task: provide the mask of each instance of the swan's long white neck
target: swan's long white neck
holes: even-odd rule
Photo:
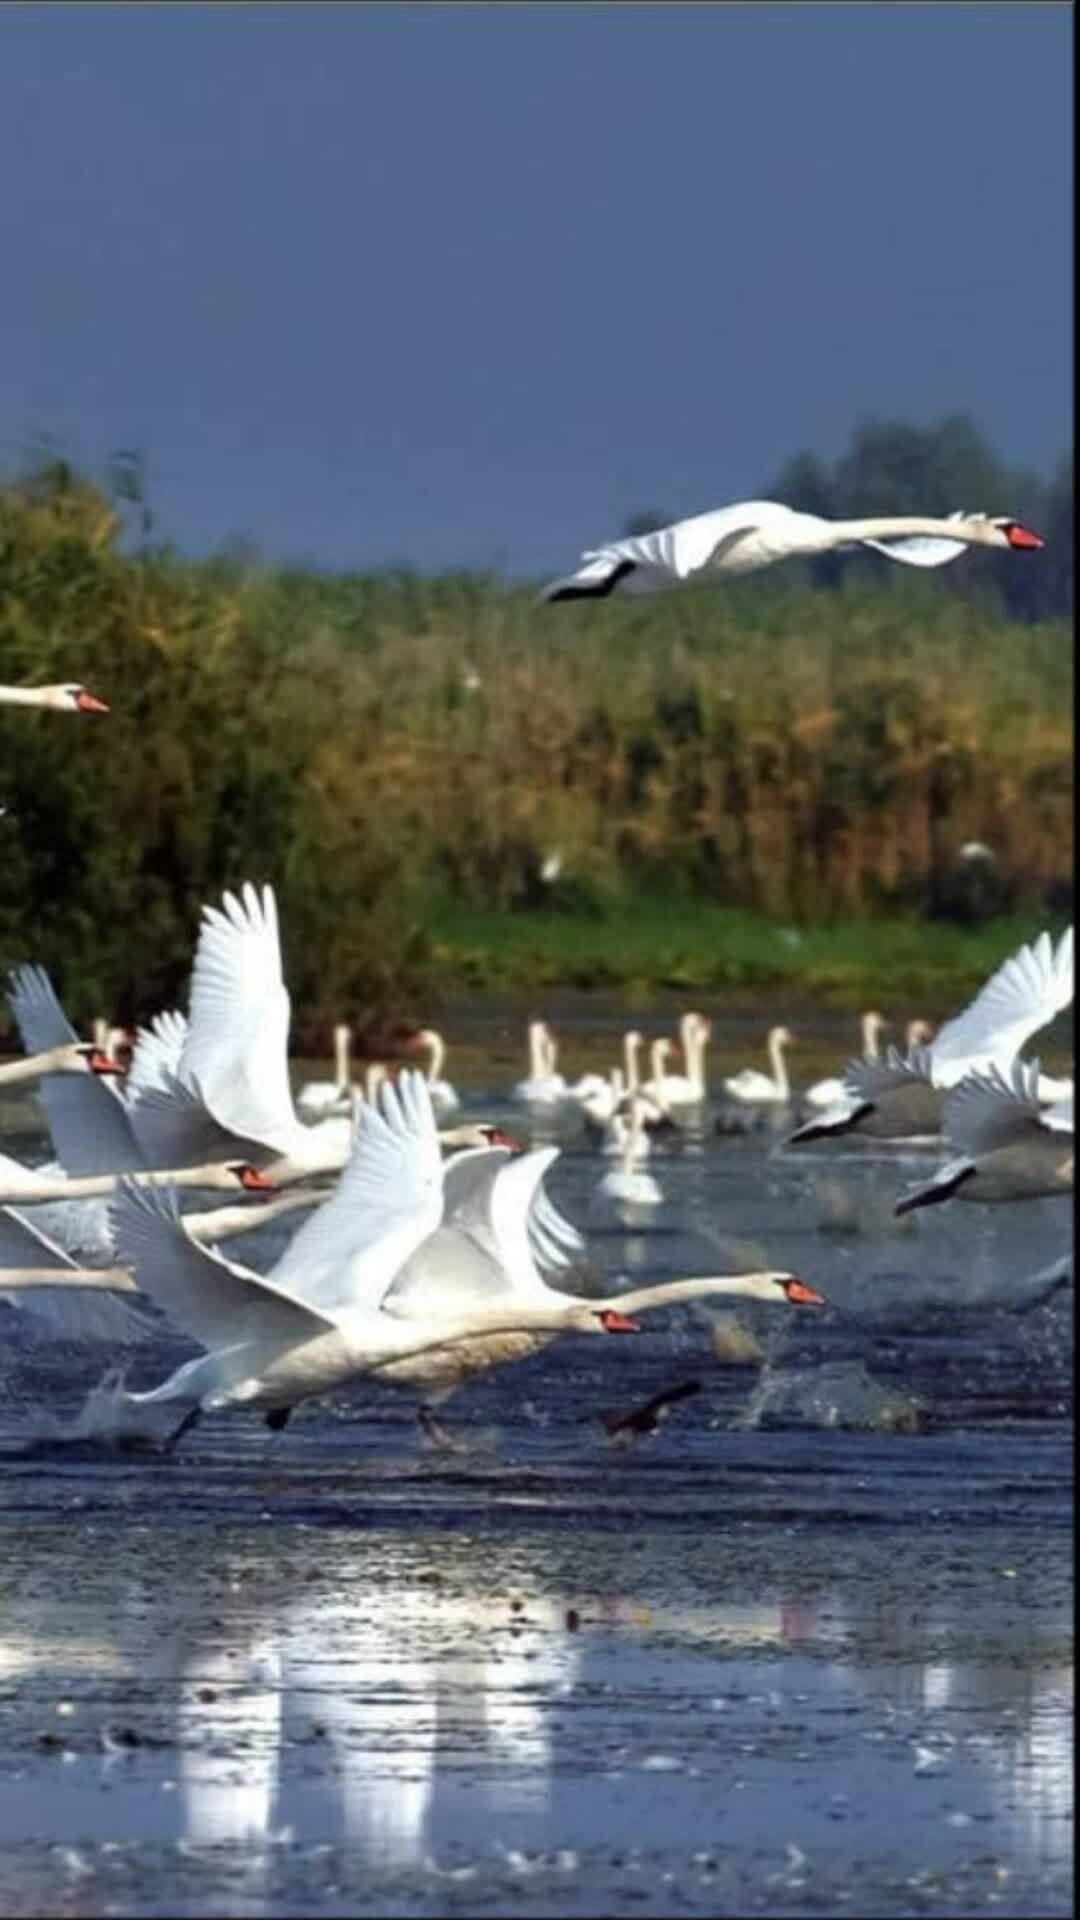
[[[73,1051],[73,1044],[64,1044],[9,1063],[0,1067],[0,1085],[10,1085],[36,1079],[51,1072],[80,1072],[88,1070],[85,1059]]]
[[[220,1162],[189,1168],[151,1171],[140,1170],[116,1174],[91,1175],[68,1178],[59,1176],[36,1176],[30,1173],[14,1182],[0,1178],[0,1205],[18,1206],[48,1201],[103,1197],[116,1193],[120,1179],[129,1179],[139,1186],[169,1186],[236,1190],[239,1183]]]
[[[343,1092],[348,1092],[351,1084],[351,1035],[349,1025],[341,1023],[334,1027],[334,1059],[335,1085]]]
[[[680,1023],[680,1034],[682,1047],[686,1061],[687,1076],[697,1094],[704,1100],[706,1093],[704,1069],[704,1057],[706,1042],[706,1030],[694,1013],[685,1014]]]
[[[863,1057],[868,1060],[876,1060],[879,1056],[879,1047],[880,1035],[886,1023],[877,1011],[866,1011],[861,1018],[861,1036]]]
[[[632,1029],[624,1033],[624,1051],[625,1092],[630,1096],[637,1091],[640,1084],[639,1065],[639,1055],[641,1043],[641,1035]]]
[[[991,522],[968,518],[955,520],[929,516],[908,515],[822,522],[821,544],[823,549],[868,539],[887,539],[915,536],[943,537],[978,544],[997,545],[998,541]]]
[[[58,697],[60,689],[53,687],[24,687],[0,686],[0,704],[40,708],[61,708],[67,704]]]
[[[598,1303],[602,1307],[609,1307],[629,1314],[668,1304],[714,1296],[741,1298],[762,1298],[758,1276],[750,1275],[691,1278],[664,1282],[608,1296]]]
[[[544,1077],[545,1069],[545,1035],[542,1023],[534,1020],[528,1027],[528,1078],[533,1081],[538,1081]]]
[[[426,1032],[426,1040],[429,1052],[429,1058],[426,1076],[429,1086],[441,1079],[446,1055],[445,1043],[441,1034],[432,1028]]]
[[[127,1267],[116,1267],[87,1269],[61,1266],[48,1268],[23,1267],[10,1269],[0,1269],[0,1297],[7,1290],[59,1287],[70,1289],[140,1292]]]
[[[784,1053],[784,1041],[779,1031],[774,1029],[768,1036],[767,1049],[773,1079],[781,1096],[786,1099],[790,1092],[790,1086]]]

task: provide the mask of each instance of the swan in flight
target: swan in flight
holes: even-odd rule
[[[943,1094],[972,1073],[995,1068],[1007,1073],[1026,1041],[1073,1002],[1073,928],[1069,928],[1055,945],[1046,931],[1005,960],[966,1008],[941,1026],[928,1045],[911,1049],[905,1057],[892,1047],[877,1061],[852,1061],[846,1071],[844,1099],[794,1130],[791,1143],[853,1134],[882,1139],[936,1138],[941,1132]]]
[[[807,1104],[817,1108],[828,1108],[845,1098],[845,1083],[843,1077],[831,1076],[814,1083],[802,1093],[801,1098]],[[874,1010],[868,1010],[862,1014],[860,1024],[863,1059],[875,1060],[880,1057],[880,1034],[890,1025],[882,1014]]]
[[[442,1163],[434,1115],[422,1073],[406,1072],[380,1087],[376,1106],[365,1113],[346,1166],[331,1197],[310,1217],[268,1275],[260,1276],[193,1240],[181,1220],[174,1193],[149,1194],[129,1179],[124,1182],[111,1210],[112,1234],[119,1258],[172,1322],[206,1348],[203,1356],[185,1364],[156,1389],[122,1396],[130,1406],[187,1400],[188,1410],[168,1442],[170,1450],[204,1410],[228,1407],[261,1407],[273,1428],[282,1427],[297,1401],[447,1342],[519,1328],[597,1332],[637,1331],[635,1323],[606,1303],[551,1296],[556,1305],[494,1301],[455,1311],[452,1299],[440,1299],[421,1325],[386,1307],[386,1297],[403,1265],[441,1224],[444,1176],[456,1177],[464,1156]]]
[[[729,1097],[747,1103],[787,1103],[792,1096],[785,1060],[785,1048],[793,1043],[794,1037],[786,1027],[776,1026],[769,1031],[766,1045],[771,1071],[768,1075],[756,1069],[747,1068],[723,1081],[724,1090]]]
[[[791,557],[808,557],[855,546],[868,547],[906,565],[935,568],[956,558],[970,544],[1002,550],[1036,550],[1045,546],[1042,538],[1011,517],[956,513],[946,518],[908,515],[833,521],[774,502],[757,500],[713,510],[647,533],[622,538],[583,553],[577,570],[545,587],[539,597],[542,602],[654,592],[688,583],[747,574]]]
[[[54,685],[31,687],[0,686],[0,705],[12,705],[72,712],[91,712],[108,713],[110,709],[107,704],[79,683],[62,683]]]
[[[522,1155],[506,1166],[506,1149],[494,1148],[442,1162],[433,1112],[422,1073],[406,1071],[380,1088],[376,1107],[365,1113],[333,1195],[307,1220],[269,1274],[263,1277],[196,1243],[184,1228],[174,1197],[125,1184],[110,1210],[116,1253],[169,1318],[206,1350],[155,1389],[123,1395],[127,1405],[187,1402],[189,1408],[167,1444],[172,1447],[206,1409],[260,1407],[272,1428],[282,1427],[297,1401],[369,1372],[406,1384],[452,1386],[508,1357],[504,1340],[524,1337],[527,1350],[563,1331],[606,1333],[637,1331],[634,1310],[720,1291],[814,1305],[821,1297],[790,1274],[741,1275],[730,1279],[674,1282],[606,1299],[583,1299],[548,1287],[537,1271],[529,1239],[528,1203],[553,1149]],[[472,1259],[458,1272],[443,1235],[449,1229]],[[497,1161],[495,1179],[477,1163]],[[426,1244],[436,1257],[415,1264]]]
[[[1039,1062],[1015,1060],[1008,1074],[995,1065],[968,1076],[944,1095],[942,1132],[957,1153],[926,1182],[900,1196],[893,1211],[897,1216],[953,1198],[987,1204],[1068,1195],[1073,1191],[1074,1134],[1072,1097],[1055,1107],[1039,1104]]]

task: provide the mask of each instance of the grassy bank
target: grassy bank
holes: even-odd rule
[[[556,913],[499,914],[461,907],[443,907],[429,928],[433,981],[445,991],[468,989],[506,992],[563,986],[615,990],[639,997],[654,989],[688,990],[787,987],[819,995],[837,1006],[864,1004],[867,996],[963,994],[975,990],[1002,959],[1048,924],[1056,934],[1061,919],[1039,922],[1025,916],[1001,917],[972,930],[934,922],[863,921],[800,929],[749,912],[688,903],[660,906],[644,901],[599,915],[579,918]]]

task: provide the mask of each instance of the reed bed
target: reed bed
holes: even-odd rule
[[[21,711],[0,716],[0,962],[35,957],[49,966],[77,1012],[106,1006],[130,1018],[181,996],[200,904],[244,878],[269,879],[279,889],[296,1010],[312,1017],[486,978],[482,945],[452,932],[471,913],[473,929],[505,919],[590,929],[565,947],[620,942],[619,926],[703,914],[700,960],[715,971],[724,910],[818,937],[832,925],[1029,923],[1070,910],[1072,877],[1072,650],[1066,623],[1014,624],[992,605],[941,593],[932,579],[848,578],[839,592],[763,580],[651,600],[537,607],[528,591],[480,576],[326,575],[126,548],[118,507],[77,474],[0,488],[0,679],[82,679],[113,706],[101,724]],[[506,981],[509,951],[528,956],[530,942],[490,935],[491,978]],[[986,843],[993,859],[961,857],[969,842]]]

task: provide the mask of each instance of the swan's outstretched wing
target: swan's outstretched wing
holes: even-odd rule
[[[124,1092],[129,1105],[133,1105],[148,1088],[162,1086],[165,1074],[176,1073],[188,1031],[186,1017],[177,1010],[156,1013],[148,1027],[139,1027],[130,1065],[125,1081]]]
[[[272,1272],[273,1281],[336,1322],[360,1309],[377,1309],[403,1264],[439,1225],[443,1214],[443,1167],[434,1114],[423,1073],[407,1070],[379,1087],[375,1105],[364,1108],[348,1161],[330,1198],[305,1222]]]
[[[147,1165],[153,1168],[183,1168],[232,1159],[260,1161],[266,1152],[262,1143],[238,1135],[219,1125],[203,1100],[195,1074],[184,1083],[163,1064],[159,1068],[161,1084],[147,1085],[130,1110],[131,1125]]]
[[[132,1268],[137,1282],[174,1324],[211,1351],[254,1338],[309,1339],[329,1330],[333,1323],[278,1285],[273,1275],[261,1277],[191,1238],[184,1229],[175,1192],[167,1188],[142,1188],[124,1181],[109,1208],[110,1226],[119,1261]]]
[[[88,1069],[85,1073],[45,1074],[37,1087],[57,1156],[67,1174],[74,1176],[135,1170],[144,1165],[124,1104],[106,1081]],[[11,971],[8,1001],[25,1049],[31,1054],[78,1040],[78,1036],[64,1013],[46,970],[37,966],[21,966]]]
[[[974,1068],[995,1064],[1007,1068],[1028,1038],[1071,1004],[1073,996],[1073,928],[1069,928],[1055,947],[1046,931],[1003,963],[964,1011],[941,1027],[930,1046],[935,1084],[950,1087]]]
[[[895,1092],[902,1088],[929,1085],[931,1080],[931,1056],[928,1047],[915,1047],[903,1055],[893,1046],[889,1046],[883,1056],[875,1059],[857,1057],[849,1061],[843,1076],[845,1095],[857,1103],[874,1103],[884,1095]]]
[[[491,1195],[496,1175],[511,1157],[508,1147],[480,1147],[454,1154],[443,1166],[443,1223],[489,1243],[491,1236]]]
[[[491,1228],[496,1255],[514,1293],[546,1296],[547,1290],[536,1268],[529,1230],[529,1218],[543,1174],[559,1155],[558,1147],[544,1147],[514,1156],[497,1174],[492,1187],[490,1203]]]
[[[4,1289],[4,1269],[55,1269],[58,1275],[80,1273],[79,1267],[65,1249],[15,1208],[0,1208],[0,1298],[31,1314],[56,1337],[70,1340],[99,1339],[114,1343],[133,1343],[150,1337],[156,1329],[145,1313],[134,1310],[116,1294],[79,1287],[42,1287]]]
[[[934,568],[951,562],[964,552],[968,543],[962,540],[953,540],[939,536],[916,535],[890,540],[867,539],[858,543],[902,564],[924,568]],[[967,519],[967,515],[961,510],[948,515],[951,520]]]
[[[1071,1126],[1062,1127],[1049,1120],[1038,1099],[1039,1063],[1035,1061],[1014,1061],[1008,1071],[993,1065],[965,1077],[946,1096],[943,1108],[943,1129],[950,1143],[964,1156],[970,1159],[1050,1133],[1063,1134],[1071,1132]]]
[[[240,897],[226,892],[221,909],[204,906],[191,983],[188,1033],[177,1071],[179,1079],[197,1092],[221,1127],[284,1154],[290,1151],[298,1128],[289,1085],[287,1056],[290,1004],[283,978],[276,904],[273,889],[245,883]]]
[[[531,1250],[535,1261],[541,1271],[563,1271],[584,1255],[586,1248],[585,1240],[573,1223],[565,1217],[540,1182],[536,1187],[527,1222]]]

